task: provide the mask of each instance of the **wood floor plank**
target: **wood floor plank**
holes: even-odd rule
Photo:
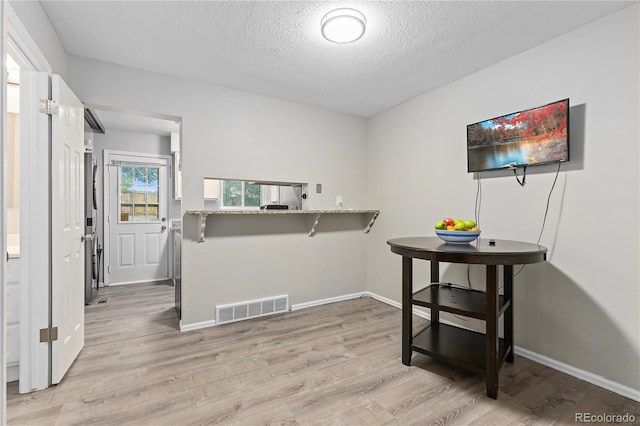
[[[360,298],[252,320],[187,332],[180,332],[173,304],[173,287],[167,282],[100,288],[98,303],[86,307],[85,338],[86,345],[60,384],[45,390],[20,396],[16,382],[7,385],[8,425],[208,425],[212,424],[233,425],[412,425],[438,424],[535,425],[573,423],[576,412],[616,414],[632,413],[640,422],[640,404],[518,356],[514,365],[505,365],[500,374],[500,394],[498,400],[487,398],[483,377],[438,362],[422,354],[414,354],[411,366],[402,365],[400,346],[401,311],[370,298]],[[416,316],[413,326],[422,327],[426,322]]]

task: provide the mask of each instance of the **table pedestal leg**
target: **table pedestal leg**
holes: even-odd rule
[[[513,287],[513,265],[504,265],[504,296],[505,300],[510,302],[509,306],[504,314],[504,336],[505,344],[508,349],[506,358],[506,362],[510,363],[514,363],[514,333],[513,322],[514,310]]]
[[[498,391],[499,341],[497,312],[498,308],[497,273],[497,265],[486,265],[486,295],[487,299],[486,340],[486,365],[485,367],[487,395],[493,399],[497,399]]]
[[[431,283],[435,283],[439,282],[439,262],[432,258],[430,261],[430,275]],[[430,323],[435,324],[439,323],[439,309],[430,308]]]
[[[411,361],[412,353],[411,347],[412,343],[412,298],[413,287],[412,278],[412,258],[403,256],[402,261],[402,363],[405,365],[410,365]]]

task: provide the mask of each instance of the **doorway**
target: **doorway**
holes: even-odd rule
[[[7,263],[6,268],[7,276],[6,283],[7,335],[7,382],[19,380],[20,330],[20,245],[20,66],[17,59],[10,50],[6,56],[7,70],[7,112],[6,116],[7,132],[7,168],[5,188],[6,194],[6,208],[4,213],[6,218]]]
[[[98,119],[104,133],[96,131],[92,135],[92,154],[98,166],[96,188],[98,202],[96,236],[100,243],[98,247],[102,254],[99,264],[99,287],[166,280],[173,279],[175,223],[180,221],[181,203],[175,188],[175,158],[179,156],[180,117],[136,111],[100,105],[84,104]]]
[[[11,72],[5,88],[12,111],[3,111],[12,128],[7,134],[9,140],[3,140],[4,150],[12,155],[5,162],[9,176],[2,189],[8,202],[2,207],[9,226],[3,229],[3,239],[8,242],[4,275],[9,281],[4,294],[9,316],[5,315],[8,333],[4,335],[2,349],[8,353],[9,368],[3,367],[5,381],[19,380],[20,393],[46,388],[48,384],[49,345],[40,343],[39,329],[49,327],[50,239],[50,202],[49,184],[51,171],[48,145],[49,129],[48,121],[38,110],[38,98],[41,93],[48,90],[49,81],[47,76],[51,69],[32,41],[24,34],[12,9],[7,7],[7,39],[2,52]]]

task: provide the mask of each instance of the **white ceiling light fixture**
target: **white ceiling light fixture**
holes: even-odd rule
[[[321,19],[321,32],[324,38],[332,42],[340,44],[352,43],[358,40],[364,35],[366,26],[366,19],[364,15],[357,10],[349,8],[339,8],[328,13]]]

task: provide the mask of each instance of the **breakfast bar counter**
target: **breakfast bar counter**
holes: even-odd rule
[[[333,215],[340,214],[363,215],[366,219],[366,224],[363,232],[368,233],[375,222],[380,212],[379,210],[353,209],[326,209],[284,210],[272,209],[274,210],[262,209],[218,209],[216,210],[188,210],[184,213],[191,215],[197,215],[199,218],[199,235],[197,242],[204,242],[204,237],[206,226],[206,221],[209,216],[222,215],[249,215],[256,216],[307,215],[312,219],[308,236],[313,237],[316,232],[316,227],[322,215]]]

